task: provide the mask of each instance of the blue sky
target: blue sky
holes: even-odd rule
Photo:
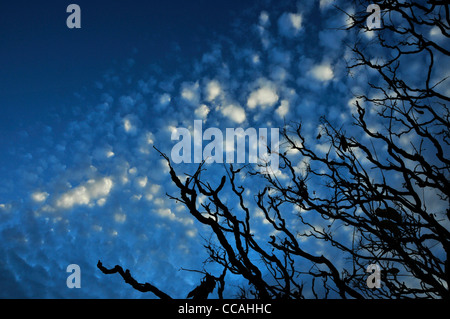
[[[206,255],[202,245],[210,232],[196,223],[183,207],[168,199],[165,194],[177,191],[169,181],[168,168],[152,146],[169,153],[175,143],[169,139],[175,127],[192,128],[194,119],[202,119],[205,127],[281,127],[285,121],[302,119],[307,134],[313,138],[317,135],[319,116],[326,114],[330,120],[348,124],[351,118],[352,91],[364,91],[363,80],[348,77],[342,57],[349,53],[343,43],[352,40],[349,34],[332,28],[345,24],[345,17],[331,6],[332,1],[202,1],[192,3],[185,1],[76,1],[81,8],[81,29],[68,29],[65,24],[68,1],[15,1],[1,4],[0,35],[0,146],[2,150],[0,158],[0,251],[0,298],[152,298],[127,286],[119,276],[105,276],[95,267],[99,258],[107,268],[119,264],[129,269],[138,281],[152,283],[174,297],[185,297],[201,278],[198,274],[180,271],[180,267],[199,270]],[[77,263],[81,268],[81,289],[66,288],[66,266]],[[261,215],[255,211],[255,227],[262,239],[271,234]],[[223,165],[213,164],[207,168],[212,177],[223,174]],[[231,278],[226,294],[232,296],[239,279]],[[178,172],[192,171],[193,165],[176,166]],[[326,145],[317,144],[317,150],[325,149]]]

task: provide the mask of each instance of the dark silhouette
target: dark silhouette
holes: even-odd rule
[[[346,152],[348,148],[347,140],[346,139],[344,135],[341,135],[340,138],[340,143],[339,147],[341,148],[343,152]]]
[[[169,165],[171,179],[178,189],[180,194],[168,196],[187,207],[190,214],[200,223],[209,227],[214,236],[205,246],[209,254],[209,261],[222,266],[225,272],[220,278],[219,293],[221,298],[227,270],[246,279],[248,287],[241,287],[240,297],[273,298],[304,298],[307,292],[316,298],[327,298],[331,292],[343,298],[449,298],[450,268],[450,206],[449,111],[447,105],[450,99],[443,88],[446,78],[440,75],[436,61],[449,64],[450,51],[442,43],[449,43],[450,20],[449,5],[443,1],[414,2],[377,1],[382,11],[382,25],[372,40],[364,42],[357,40],[349,46],[353,55],[348,62],[349,75],[357,70],[371,73],[370,94],[359,94],[355,96],[352,132],[344,134],[326,119],[322,118],[322,130],[316,138],[331,145],[327,154],[317,153],[302,131],[302,123],[294,123],[285,127],[282,132],[284,150],[280,150],[280,170],[286,178],[280,179],[274,174],[266,174],[257,167],[236,168],[229,164],[218,186],[202,179],[203,164],[182,183],[168,157],[160,152]],[[237,176],[244,171],[255,185],[264,185],[254,197],[254,203],[274,232],[266,238],[254,236],[254,209],[249,208],[244,186],[237,183]],[[357,34],[366,31],[367,7],[373,1],[353,1],[356,12],[348,15],[350,24],[342,28]],[[106,273],[119,272],[135,289],[154,292],[158,297],[167,297],[149,284],[139,284],[117,265],[112,271],[104,269],[99,262],[99,268]],[[187,297],[205,298],[212,292],[218,279],[208,275]],[[366,267],[376,263],[381,269],[382,288],[368,288]],[[225,185],[230,189],[239,208],[230,205],[230,197],[225,201],[222,196]],[[432,34],[438,33],[447,42],[434,40]],[[339,255],[339,259],[328,257],[329,250]],[[413,76],[407,74],[412,64],[416,69]],[[197,200],[200,195],[208,199],[201,204]],[[298,161],[303,160],[303,170],[299,170]],[[367,121],[376,121],[376,126],[369,125]],[[296,214],[295,223],[289,216]]]
[[[161,299],[172,299],[171,297],[158,289],[154,286],[148,283],[143,284],[136,281],[131,275],[128,269],[124,271],[122,267],[118,265],[111,269],[106,269],[99,260],[97,266],[104,274],[111,274],[118,273],[121,275],[125,282],[129,284],[135,289],[142,292],[151,292]]]
[[[207,299],[208,295],[213,292],[214,289],[216,284],[216,281],[214,277],[208,274],[206,274],[206,275],[200,284],[200,285],[195,288],[187,295],[187,298],[198,299]]]

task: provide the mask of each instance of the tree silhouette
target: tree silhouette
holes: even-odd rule
[[[449,135],[448,85],[441,69],[450,56],[449,45],[450,14],[449,5],[443,1],[375,1],[381,8],[382,26],[376,30],[368,30],[366,19],[370,14],[365,10],[372,1],[353,1],[357,12],[348,14],[348,24],[342,28],[356,33],[355,40],[349,47],[348,72],[351,77],[366,72],[371,74],[368,93],[355,93],[352,129],[348,135],[322,116],[321,131],[315,139],[302,131],[302,123],[291,123],[283,128],[279,172],[268,172],[264,163],[251,167],[226,166],[226,173],[216,187],[201,178],[206,169],[204,163],[183,182],[178,176],[169,158],[160,152],[169,165],[171,179],[179,191],[179,195],[168,195],[183,204],[198,222],[209,227],[214,236],[205,246],[209,254],[209,261],[221,265],[224,270],[220,286],[223,292],[225,272],[241,276],[248,281],[248,287],[241,289],[241,297],[272,298],[304,298],[307,290],[316,298],[326,298],[332,293],[344,298],[449,298],[450,266]],[[188,295],[205,299],[213,290],[218,278],[205,273],[204,281]],[[380,265],[382,285],[380,289],[370,289],[365,282],[366,270],[369,264]],[[252,183],[264,186],[254,197],[253,205],[249,204],[245,186],[238,183],[242,174],[252,179]],[[266,237],[254,235],[255,210],[261,213],[265,221],[274,231]],[[116,265],[116,270],[136,289],[146,287],[134,283],[129,274]],[[237,205],[231,205],[230,196],[222,197],[225,187],[229,188]],[[370,31],[374,34],[372,40],[364,41],[358,36]],[[325,153],[318,152],[314,145],[319,142],[329,148]],[[165,296],[148,287],[147,291],[153,291],[159,298]],[[438,34],[442,40],[436,40],[431,34]],[[200,195],[208,200],[199,202]]]
[[[208,274],[206,274],[199,286],[198,286],[191,291],[187,296],[187,298],[193,297],[191,298],[193,299],[206,299],[210,293],[212,293],[215,287],[216,283],[216,281],[214,277]]]

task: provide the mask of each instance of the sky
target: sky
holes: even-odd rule
[[[232,128],[281,128],[285,122],[302,119],[307,134],[316,137],[318,130],[319,117],[326,114],[329,120],[347,124],[351,119],[353,92],[365,89],[358,80],[347,76],[343,58],[348,52],[344,42],[352,40],[347,32],[335,29],[345,23],[345,17],[333,8],[332,1],[206,1],[76,1],[81,9],[81,29],[69,29],[66,25],[68,1],[19,1],[1,2],[0,37],[0,179],[0,298],[153,298],[152,294],[143,294],[126,285],[118,275],[104,275],[95,266],[100,259],[107,268],[117,264],[129,269],[138,281],[151,283],[172,296],[182,298],[200,281],[201,275],[179,269],[200,269],[207,256],[202,246],[211,233],[193,220],[183,206],[167,198],[166,193],[176,194],[176,189],[169,179],[168,168],[153,146],[168,154],[176,143],[170,139],[174,128],[185,127],[191,131],[195,120],[202,120],[203,127]],[[68,289],[66,267],[75,263],[81,268],[81,288]],[[270,236],[270,230],[260,214],[255,213],[257,236]],[[232,297],[242,280],[231,277],[225,295]],[[210,164],[208,170],[212,179],[224,173],[222,164]],[[181,174],[195,168],[194,164],[174,167]],[[317,150],[325,149],[326,145],[317,144]]]

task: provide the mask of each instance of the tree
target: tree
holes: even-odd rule
[[[365,10],[371,2],[355,1],[356,13],[347,14],[349,23],[344,29],[355,32],[355,42],[349,46],[348,72],[351,77],[366,71],[369,75],[369,91],[355,94],[353,120],[350,134],[321,117],[321,131],[313,142],[303,130],[301,123],[291,123],[282,130],[283,142],[279,152],[280,168],[278,172],[267,172],[267,163],[237,168],[230,164],[220,182],[215,187],[201,177],[206,168],[203,162],[184,182],[178,176],[169,158],[160,152],[169,165],[171,179],[180,192],[169,197],[180,202],[198,222],[209,227],[214,236],[205,246],[209,253],[209,261],[221,265],[224,270],[221,280],[222,291],[226,272],[241,276],[248,281],[248,288],[241,290],[241,297],[274,298],[304,298],[310,292],[315,298],[327,298],[331,292],[343,298],[449,298],[450,267],[449,134],[448,86],[445,90],[446,77],[440,68],[450,58],[448,43],[450,24],[450,6],[443,1],[376,1],[381,10],[382,26],[376,30],[369,30],[366,21],[370,13]],[[372,264],[380,265],[382,285],[378,290],[366,286],[366,268]],[[254,234],[254,210],[262,213],[266,224],[272,227],[273,233],[266,238]],[[245,187],[237,182],[243,174],[262,187],[257,193],[251,206]],[[221,197],[225,187],[230,189],[237,207]],[[218,278],[206,274],[203,284],[209,279],[209,289]],[[369,31],[373,33],[372,41],[364,41],[360,36]],[[328,147],[325,153],[319,152],[314,146],[319,142]],[[208,200],[198,202],[200,195]],[[322,253],[317,253],[319,245]]]

